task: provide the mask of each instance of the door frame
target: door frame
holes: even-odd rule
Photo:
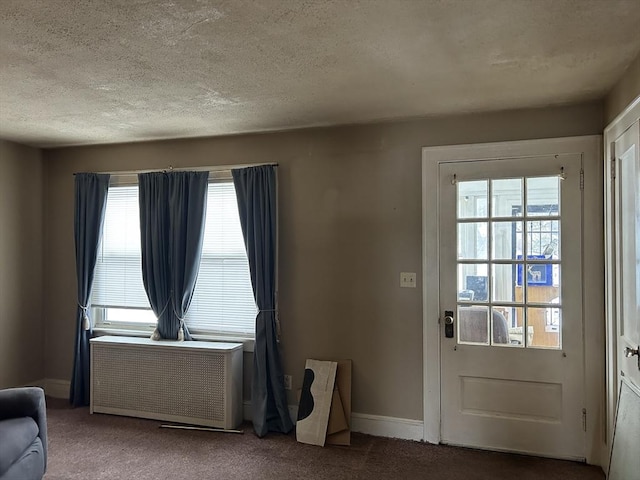
[[[606,472],[608,470],[610,455],[610,450],[613,434],[617,404],[618,388],[620,380],[617,365],[617,324],[615,279],[617,273],[615,267],[616,249],[614,231],[614,210],[613,167],[613,146],[617,138],[629,128],[640,116],[640,96],[638,96],[605,128],[603,145],[604,151],[604,190],[605,252],[605,276],[606,284],[605,288],[606,322],[606,388],[604,413],[605,417],[605,427],[604,438],[606,447],[602,453],[602,464]]]
[[[602,465],[604,430],[602,407],[605,389],[604,345],[605,341],[603,325],[604,313],[604,290],[603,197],[602,139],[601,135],[430,147],[422,147],[422,263],[423,297],[423,429],[423,440],[430,443],[440,443],[441,437],[440,399],[441,385],[441,364],[440,357],[441,331],[439,323],[439,210],[440,206],[439,179],[439,165],[446,162],[488,160],[503,158],[524,158],[545,155],[578,153],[582,155],[584,168],[583,213],[583,250],[582,257],[583,279],[581,287],[583,292],[584,354],[584,370],[591,373],[584,378],[587,438],[585,451],[587,463]]]

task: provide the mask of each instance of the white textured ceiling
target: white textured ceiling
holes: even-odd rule
[[[354,123],[387,119],[563,104],[603,98],[640,50],[640,0],[230,0],[226,1],[172,0],[2,0],[0,7],[0,138],[42,147],[201,136],[313,126]]]

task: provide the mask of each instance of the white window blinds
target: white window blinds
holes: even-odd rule
[[[92,303],[93,307],[119,308],[136,308],[151,309],[142,281],[138,194],[138,190],[137,186],[111,186],[108,191],[103,230],[103,235],[95,269],[92,296]]]
[[[232,182],[209,183],[205,230],[200,268],[191,305],[186,318],[189,328],[193,331],[210,331],[234,334],[254,334],[257,311],[250,280],[249,267],[239,219],[235,189]]]
[[[200,267],[192,302],[185,321],[192,332],[213,333],[227,335],[254,336],[257,310],[250,281],[249,268],[240,225],[234,186],[230,181],[209,183],[205,229]],[[112,186],[109,190],[105,218],[103,238],[96,265],[92,301],[93,307],[137,309],[150,307],[142,282],[138,196],[138,186]]]

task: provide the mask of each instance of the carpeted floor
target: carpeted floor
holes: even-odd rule
[[[605,478],[600,468],[577,463],[443,446],[437,446],[416,442],[353,434],[351,447],[316,447],[296,443],[294,434],[286,435],[272,434],[260,440],[254,435],[250,424],[243,425],[245,434],[216,433],[158,428],[162,422],[100,414],[90,415],[87,408],[70,409],[65,401],[48,399],[49,463],[45,480],[139,479],[143,480],[220,479],[281,480],[402,479],[480,480],[484,479],[551,480],[601,480]]]

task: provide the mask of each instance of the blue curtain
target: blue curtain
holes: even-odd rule
[[[76,333],[73,372],[70,391],[70,403],[75,406],[84,406],[89,405],[90,395],[90,362],[89,341],[92,335],[92,327],[89,318],[90,307],[89,302],[98,250],[101,237],[110,176],[106,174],[80,173],[75,175],[75,192],[74,225],[77,283],[77,296]]]
[[[139,206],[143,283],[152,309],[158,319],[157,330],[161,338],[168,338],[177,339],[179,326],[173,320],[172,308],[169,304],[171,297],[171,288],[169,246],[170,222],[168,205],[169,201],[169,180],[167,175],[160,172],[156,173],[139,174]]]
[[[176,172],[169,175],[171,195],[170,202],[170,217],[171,233],[170,238],[172,293],[172,302],[174,313],[178,319],[183,319],[186,315],[191,302],[199,269],[205,225],[208,182],[208,172]],[[185,333],[189,333],[185,324]]]
[[[184,320],[191,301],[199,267],[204,229],[208,180],[208,172],[153,172],[139,175],[139,196],[143,282],[152,308],[158,319],[157,328],[152,338],[161,339],[192,339]]]
[[[289,414],[284,386],[283,372],[277,336],[275,292],[277,216],[276,195],[276,166],[260,166],[231,170],[236,192],[240,220],[250,268],[251,279],[255,300],[259,310],[256,321],[251,404],[254,430],[260,438],[270,431],[288,433],[293,427]]]

